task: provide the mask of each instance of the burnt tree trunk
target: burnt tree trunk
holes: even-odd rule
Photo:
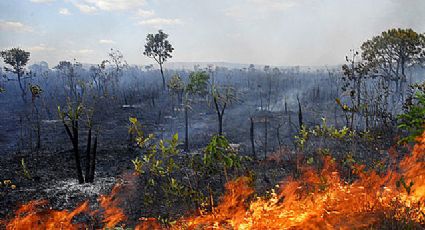
[[[187,106],[184,107],[185,117],[185,142],[184,149],[187,153],[189,150],[189,141],[188,126],[189,122],[188,121],[188,110]]]
[[[280,124],[279,124],[276,130],[277,140],[279,145],[279,149],[282,145],[280,135],[280,129],[282,125]]]
[[[64,123],[65,128],[68,135],[72,143],[76,167],[76,171],[77,177],[79,183],[82,184],[84,183],[83,173],[82,172],[80,155],[79,151],[78,138],[78,121],[72,121],[72,133],[68,125]]]
[[[215,96],[213,100],[214,102],[216,111],[218,118],[218,134],[221,135],[223,134],[223,117],[225,109],[226,109],[227,103],[224,103],[224,104],[221,110],[220,110],[217,99]]]
[[[300,131],[302,129],[303,123],[303,117],[301,105],[300,101],[298,96],[297,95],[298,109],[298,118]]]
[[[89,127],[87,139],[86,157],[85,166],[85,182],[89,182],[90,174],[91,153],[90,154],[91,148],[91,143],[92,129],[93,128]]]
[[[255,148],[254,135],[254,121],[252,117],[250,119],[250,138],[252,150],[253,159],[255,160],[257,159],[256,156]]]
[[[96,162],[97,144],[98,138],[97,133],[94,140],[93,152],[92,150],[92,156],[90,160],[90,165],[88,182],[92,183],[94,182],[95,166]]]
[[[25,89],[22,84],[22,79],[21,77],[22,73],[18,71],[17,75],[18,79],[19,86],[21,90],[21,95],[22,99],[24,102],[25,103],[27,102],[26,97],[26,93]]]
[[[269,118],[265,117],[264,125],[265,131],[265,135],[264,150],[264,159],[266,159],[268,146],[268,119]]]
[[[223,133],[223,127],[222,129],[223,123],[223,119],[222,121],[223,117],[222,115],[218,115],[219,125],[219,132],[218,130],[219,135],[222,135]]]
[[[160,64],[160,70],[162,79],[163,91],[167,90],[166,89],[166,84],[164,75],[163,68],[162,64]]]

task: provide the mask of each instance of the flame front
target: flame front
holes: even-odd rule
[[[20,230],[35,229],[44,229],[48,230],[61,229],[81,229],[82,225],[72,223],[73,218],[77,215],[88,210],[88,202],[85,202],[81,205],[71,212],[65,211],[46,210],[43,206],[47,205],[47,200],[35,200],[21,206],[15,213],[15,218],[6,225],[6,229]]]
[[[299,179],[288,178],[280,185],[277,192],[272,191],[268,198],[254,197],[254,191],[249,185],[249,179],[244,177],[226,184],[226,192],[221,201],[211,212],[179,219],[171,228],[176,229],[349,229],[366,228],[377,224],[384,219],[392,219],[400,221],[410,221],[416,226],[424,226],[425,220],[425,132],[417,141],[411,155],[404,158],[397,169],[389,170],[382,175],[373,171],[364,172],[358,169],[358,179],[352,183],[348,183],[341,179],[334,163],[329,159],[325,160],[324,168],[319,172],[312,168],[305,168]],[[7,224],[7,229],[76,229],[82,225],[72,225],[72,219],[77,215],[88,210],[88,203],[84,203],[72,212],[62,211],[35,211],[47,203],[44,201],[33,201],[21,207],[17,212],[14,219]],[[103,221],[104,227],[112,227],[128,219],[118,206],[119,201],[114,198],[119,189],[115,187],[110,195],[100,197],[100,204],[104,210]],[[160,229],[161,225],[154,219],[144,218],[135,229]]]
[[[390,170],[382,176],[374,171],[359,173],[359,179],[349,184],[343,181],[330,159],[325,160],[325,166],[319,174],[313,168],[305,168],[301,178],[296,180],[289,178],[281,185],[278,193],[272,192],[271,198],[257,198],[250,201],[253,191],[248,185],[246,177],[227,184],[227,192],[218,206],[212,213],[181,219],[175,228],[205,229],[353,229],[364,228],[376,224],[384,218],[411,221],[418,226],[425,224],[425,133],[418,139],[411,155],[403,159],[398,170]],[[402,180],[406,185],[395,186]]]

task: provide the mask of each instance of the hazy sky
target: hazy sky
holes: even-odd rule
[[[0,0],[0,50],[18,46],[31,52],[31,62],[46,60],[52,66],[63,60],[70,60],[74,58],[83,63],[97,63],[106,58],[110,48],[120,49],[128,63],[144,65],[153,62],[142,55],[146,34],[155,32],[160,28],[170,35],[169,40],[175,48],[172,61],[219,61],[279,65],[329,65],[343,63],[345,55],[353,48],[358,48],[363,41],[387,29],[395,27],[409,27],[419,32],[425,32],[425,0],[18,0]]]

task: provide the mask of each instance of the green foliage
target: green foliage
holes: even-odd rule
[[[4,93],[6,90],[2,87],[0,87],[0,93]]]
[[[218,134],[221,135],[223,134],[223,119],[224,113],[228,105],[233,104],[231,103],[237,102],[238,98],[236,94],[236,90],[232,87],[228,86],[220,87],[215,86],[217,85],[212,85],[211,94],[212,94],[213,104],[216,112],[218,116],[218,121],[219,125],[218,130]]]
[[[397,28],[387,30],[363,43],[360,48],[361,52],[352,50],[352,57],[346,57],[347,64],[342,66],[344,76],[342,77],[343,83],[342,90],[344,91],[343,95],[347,95],[351,101],[347,104],[343,103],[337,98],[337,103],[342,109],[346,118],[347,125],[353,130],[354,122],[358,122],[362,117],[365,121],[366,129],[372,124],[376,127],[376,121],[385,126],[391,124],[394,113],[388,106],[389,96],[398,97],[402,96],[402,84],[407,81],[406,70],[413,66],[419,66],[425,64],[425,35],[417,32],[411,29],[405,29]],[[365,86],[367,79],[374,79],[373,81],[377,82],[374,91]],[[394,82],[396,86],[394,90],[391,82]]]
[[[342,166],[346,167],[351,175],[351,170],[355,169],[355,164],[357,163],[352,152],[348,151],[343,153],[343,159],[338,158],[338,155],[333,155],[327,144],[332,143],[346,143],[357,144],[356,140],[363,139],[361,140],[371,141],[375,139],[368,131],[362,132],[358,132],[350,129],[344,126],[343,128],[339,129],[331,125],[328,125],[326,119],[322,117],[322,124],[314,126],[313,128],[307,128],[303,125],[299,133],[295,137],[295,143],[300,151],[304,151],[307,147],[307,143],[311,140],[320,142],[317,146],[315,141],[314,147],[316,155],[308,155],[305,162],[309,165],[317,165],[318,167],[323,163],[322,159],[327,158],[332,161],[336,161],[337,158],[341,160]],[[307,155],[310,151],[306,151]]]
[[[329,148],[318,148],[317,150],[319,155],[322,157],[326,157],[331,156],[331,152]]]
[[[341,139],[341,140],[347,137],[352,137],[356,134],[355,131],[350,131],[349,128],[345,127],[345,125],[342,129],[338,129],[332,126],[328,126],[325,118],[322,118],[322,125],[318,125],[308,131],[312,134],[317,137],[327,137],[337,139]]]
[[[182,92],[184,89],[184,83],[180,76],[178,74],[174,74],[169,80],[167,84],[168,87],[172,92],[177,94],[178,93]]]
[[[166,197],[175,196],[181,196],[185,188],[174,176],[175,172],[181,168],[175,163],[174,158],[179,152],[177,149],[178,140],[178,136],[176,133],[171,140],[161,140],[157,143],[151,145],[140,161],[137,157],[133,162],[135,167],[135,171],[140,174],[146,176],[147,180],[147,186],[145,194],[145,202],[149,203],[153,203],[155,194],[158,193],[158,189],[160,189]],[[171,200],[167,199],[167,204],[171,204]]]
[[[384,72],[391,75],[397,74],[396,68],[402,67],[401,68],[403,72],[405,67],[422,60],[424,54],[422,49],[425,49],[425,35],[418,33],[411,29],[399,29],[391,29],[382,33],[363,43],[361,47],[362,51],[362,58]],[[397,63],[400,65],[392,65],[389,63]],[[393,77],[399,77],[398,75]]]
[[[232,147],[231,147],[229,142],[225,136],[219,135],[214,135],[211,139],[209,143],[206,147],[204,151],[203,163],[205,168],[214,173],[223,170],[225,176],[228,180],[227,170],[231,168],[241,168],[241,163],[242,159]]]
[[[6,71],[14,73],[20,75],[24,72],[24,68],[25,66],[28,62],[29,61],[30,53],[23,50],[19,48],[13,48],[9,50],[5,50],[0,52],[1,56],[4,60],[4,62],[12,67],[13,68],[5,67],[4,68]]]
[[[178,135],[176,134],[169,140],[160,140],[159,143],[153,144],[151,145],[146,154],[143,155],[142,161],[145,167],[144,172],[152,174],[156,176],[164,177],[167,176],[171,176],[171,175],[178,166],[175,163],[172,157],[178,154],[179,152],[177,149],[178,139]],[[170,177],[170,183],[174,183],[172,178]]]
[[[352,131],[346,127],[342,127],[344,128],[338,129],[332,126],[328,126],[325,118],[322,118],[322,124],[316,126],[312,128],[307,128],[303,125],[300,130],[298,135],[295,136],[295,141],[298,147],[302,150],[304,149],[305,145],[308,140],[310,136],[319,137],[331,138],[335,139],[344,140],[348,138],[352,138],[356,136],[357,135],[356,131]],[[368,134],[367,133],[366,131],[364,135]]]
[[[215,104],[222,104],[221,109],[222,107],[222,109],[226,107],[226,105],[236,102],[237,102],[238,97],[237,97],[235,88],[227,86],[222,87],[218,87],[214,85],[213,84],[212,90],[212,94],[214,101],[215,102],[219,102]]]
[[[407,137],[404,138],[400,141],[405,142],[411,142],[415,141],[416,137],[420,135],[424,132],[425,128],[425,91],[420,91],[415,94],[413,98],[415,102],[412,102],[406,106],[405,113],[398,116],[399,123],[398,128],[405,130],[409,133]]]
[[[344,112],[357,112],[357,109],[355,107],[351,107],[346,104],[343,104],[339,98],[336,98],[335,100],[336,102]]]
[[[167,59],[172,57],[171,53],[172,53],[174,49],[167,39],[169,35],[165,33],[161,30],[159,30],[157,34],[148,34],[146,38],[145,50],[143,54],[149,57],[154,59],[158,64],[162,65]]]
[[[143,149],[144,148],[145,148],[150,141],[154,138],[153,134],[149,134],[146,138],[141,125],[141,124],[136,117],[131,117],[129,118],[130,124],[129,131],[128,129],[129,134],[135,135],[135,140],[138,146]]]
[[[306,162],[308,165],[312,165],[314,162],[314,157],[309,157]]]
[[[309,135],[309,131],[306,127],[305,125],[302,125],[298,135],[295,136],[295,142],[296,144],[300,150],[303,150],[308,139]]]
[[[368,130],[365,131],[357,133],[358,136],[359,134],[359,137],[363,138],[363,139],[368,141],[371,142],[374,140],[375,140],[376,137]]]
[[[30,83],[29,89],[30,87],[30,91],[32,95],[32,99],[34,100],[36,98],[40,96],[43,91],[39,85],[31,84]]]
[[[189,81],[186,87],[186,92],[190,94],[195,95],[205,96],[208,92],[208,84],[210,77],[207,72],[203,71],[195,71],[197,72],[192,72],[189,77]]]
[[[140,122],[135,118],[130,118],[130,123],[129,132],[135,135],[138,142],[138,146],[142,151],[141,155],[132,160],[135,172],[143,179],[143,198],[145,205],[158,205],[159,200],[163,204],[172,205],[176,199],[184,199],[190,205],[194,204],[199,208],[204,206],[213,205],[210,201],[215,194],[212,190],[210,184],[212,179],[217,178],[216,175],[221,175],[224,173],[225,180],[229,180],[228,169],[240,169],[245,158],[238,155],[224,136],[213,136],[210,142],[204,150],[203,156],[195,154],[193,155],[180,155],[181,151],[177,148],[179,141],[178,134],[173,135],[171,139],[159,140],[155,139],[153,135],[149,135],[147,142]]]
[[[176,164],[174,158],[181,152],[177,149],[178,141],[179,141],[178,134],[173,135],[172,139],[166,140],[161,140],[155,141],[153,134],[149,134],[147,138],[145,136],[140,123],[136,118],[130,117],[130,124],[129,132],[136,135],[136,141],[140,149],[145,150],[141,158],[137,157],[132,161],[136,173],[146,178],[146,185],[144,195],[144,201],[148,204],[153,204],[155,196],[160,190],[166,197],[175,196],[180,196],[184,194],[186,187],[174,176],[180,168],[180,166]],[[166,199],[167,204],[171,204],[171,199]]]
[[[21,161],[21,166],[23,173],[24,177],[28,179],[32,179],[32,177],[26,165],[24,158],[22,158]]]
[[[143,161],[140,160],[139,157],[136,157],[136,159],[132,160],[133,166],[134,164],[134,169],[136,173],[141,174],[145,172],[142,169],[143,165]]]
[[[83,105],[81,102],[77,103],[73,103],[69,100],[68,99],[66,110],[63,110],[60,106],[56,107],[58,108],[58,113],[59,117],[65,125],[67,123],[67,119],[68,119],[72,122],[79,120],[80,116],[82,115],[83,109]]]

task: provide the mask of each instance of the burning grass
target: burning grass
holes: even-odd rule
[[[329,158],[325,159],[323,168],[319,171],[310,167],[303,168],[300,178],[287,178],[265,197],[257,197],[254,190],[250,185],[250,178],[244,177],[239,178],[226,184],[226,192],[218,205],[208,212],[200,210],[198,214],[181,218],[173,222],[168,226],[161,225],[155,218],[141,218],[135,229],[158,229],[162,228],[179,229],[346,229],[369,228],[373,227],[382,228],[388,225],[392,228],[422,228],[425,224],[425,132],[418,140],[411,154],[403,159],[396,168],[390,169],[385,173],[378,173],[374,171],[365,171],[363,165],[355,168],[357,179],[351,183],[344,181],[336,168],[336,164]],[[7,229],[64,229],[97,228],[96,226],[76,221],[75,217],[82,214],[90,216],[102,216],[101,227],[124,226],[127,219],[121,206],[122,200],[116,197],[120,192],[119,186],[115,186],[110,195],[99,197],[101,210],[90,211],[87,201],[72,211],[59,211],[46,209],[47,201],[32,201],[20,207],[15,213],[15,217],[8,222],[4,222]]]

